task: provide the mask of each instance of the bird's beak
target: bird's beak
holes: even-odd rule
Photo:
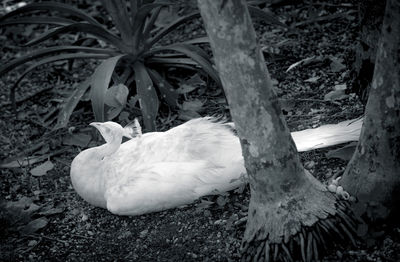
[[[103,123],[97,122],[93,122],[88,125],[95,127],[96,127],[96,128],[102,124]]]
[[[102,130],[104,129],[102,124],[104,123],[98,122],[93,122],[88,125],[95,127],[97,130],[98,131],[102,134],[100,135],[103,135],[103,131]]]

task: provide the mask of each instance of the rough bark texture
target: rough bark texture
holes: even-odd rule
[[[365,104],[367,101],[368,95],[373,75],[377,49],[378,45],[377,44],[379,40],[385,7],[385,1],[365,0],[361,1],[358,1],[360,18],[360,24],[359,39],[355,53],[355,60],[352,73],[353,76],[352,91],[358,94],[361,100]]]
[[[251,191],[251,198],[247,225],[243,245],[244,259],[253,259],[274,257],[279,260],[279,252],[285,252],[289,256],[293,249],[282,248],[285,244],[289,245],[290,240],[295,234],[298,238],[298,244],[303,247],[308,245],[309,250],[313,250],[317,243],[310,228],[318,221],[323,220],[336,213],[336,199],[313,177],[304,171],[299,159],[296,148],[282,115],[279,103],[273,90],[268,72],[262,55],[256,41],[256,37],[245,1],[233,0],[198,0],[199,7],[208,33],[215,60],[229,104],[231,113],[240,138],[247,171],[249,175]],[[303,260],[313,253],[302,250]]]
[[[398,211],[399,204],[400,174],[400,14],[400,0],[388,0],[380,39],[372,84],[366,110],[366,114],[360,140],[356,150],[346,170],[342,183],[348,192],[355,195],[360,201],[357,209],[361,214],[367,209],[371,219],[386,218],[391,211]]]

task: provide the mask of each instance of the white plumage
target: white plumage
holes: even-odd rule
[[[239,140],[232,130],[233,123],[223,123],[209,117],[205,117],[191,120],[165,132],[150,132],[142,135],[138,125],[134,139],[127,130],[115,122],[95,123],[90,124],[98,129],[105,140],[106,144],[85,150],[76,156],[71,165],[71,178],[73,186],[79,195],[92,205],[108,209],[112,213],[120,215],[138,215],[167,209],[190,203],[202,196],[230,190],[240,186],[244,182],[240,177],[246,174]],[[347,121],[334,125],[330,125],[291,133],[299,152],[357,140],[361,129],[362,119],[352,122]],[[128,141],[121,144],[123,136],[132,138]]]

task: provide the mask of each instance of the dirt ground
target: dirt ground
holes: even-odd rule
[[[95,144],[68,140],[71,134],[84,133],[91,139],[92,130],[87,125],[94,120],[89,102],[81,102],[72,117],[68,128],[55,131],[51,130],[51,121],[61,100],[77,81],[83,80],[93,69],[93,62],[82,62],[81,66],[68,71],[65,63],[49,66],[27,77],[17,90],[17,117],[13,113],[8,97],[9,90],[21,69],[16,70],[0,78],[0,157],[2,164],[11,162],[10,157],[31,157],[35,164],[0,169],[0,220],[0,261],[239,261],[241,241],[246,224],[249,193],[248,187],[240,188],[223,195],[204,197],[193,204],[166,211],[133,217],[116,216],[106,210],[93,207],[81,199],[73,190],[69,176],[70,162],[79,152]],[[354,93],[327,98],[327,94],[344,85],[349,86],[351,81],[349,74],[357,36],[357,8],[351,2],[329,1],[329,5],[311,4],[300,4],[272,9],[282,22],[295,26],[296,30],[286,30],[256,22],[255,27],[278,95],[282,103],[282,108],[291,131],[295,131],[358,117],[363,114],[363,106]],[[391,227],[384,234],[364,242],[360,240],[357,246],[334,247],[322,261],[400,261],[400,228]],[[330,155],[337,147],[312,151],[300,154],[306,168],[323,183],[342,173],[347,161]],[[188,94],[186,98],[204,100],[204,105],[198,113],[203,116],[216,114],[229,115],[223,92],[205,80],[201,85]],[[0,35],[1,51],[1,64],[26,52],[25,48],[15,47],[15,42],[23,42],[35,35],[34,28],[29,26]],[[184,25],[175,33],[167,36],[166,42],[173,42],[205,35],[200,22],[196,20]],[[175,112],[160,112],[158,127],[161,131],[184,122],[184,117]],[[34,176],[31,172],[33,168],[48,160],[54,165],[47,173]],[[300,60],[314,57],[313,62],[285,71],[292,65]],[[189,80],[193,75],[181,76]]]

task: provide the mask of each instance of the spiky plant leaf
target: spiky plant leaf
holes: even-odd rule
[[[0,22],[13,17],[19,17],[20,15],[35,11],[57,11],[61,14],[66,14],[75,16],[89,23],[94,25],[101,26],[101,24],[95,20],[95,19],[88,15],[84,12],[70,5],[61,3],[53,2],[43,2],[41,3],[34,3],[26,5],[5,15],[0,17]]]
[[[9,25],[26,24],[44,24],[60,26],[64,26],[70,24],[75,23],[75,21],[69,19],[57,17],[40,17],[36,16],[38,17],[34,17],[22,18],[12,19],[0,22],[0,27],[9,26]]]
[[[144,124],[146,128],[150,131],[154,131],[156,126],[155,121],[158,112],[159,104],[157,94],[152,81],[143,63],[137,61],[134,65],[135,78],[137,91],[137,94],[139,98],[139,103],[141,108]]]
[[[146,60],[146,64],[157,64],[157,66],[166,67],[176,66],[183,65],[189,65],[194,67],[194,68],[199,66],[198,63],[194,62],[192,59],[185,57],[175,58],[171,58],[159,57],[156,56],[149,58]]]
[[[165,46],[163,47],[155,48],[148,53],[148,55],[151,55],[158,52],[173,51],[175,51],[184,54],[192,59],[199,64],[202,68],[218,85],[222,87],[222,86],[218,73],[214,68],[209,60],[204,56],[206,56],[204,52],[204,51],[197,47],[192,45],[182,44],[175,44],[173,45]]]
[[[72,32],[81,32],[89,34],[94,36],[114,46],[123,51],[128,53],[129,49],[128,44],[123,42],[120,38],[116,36],[109,31],[100,26],[90,24],[86,23],[76,23],[56,28],[51,30],[34,39],[23,45],[24,46],[31,46],[42,42],[54,36],[61,34]]]
[[[11,62],[4,65],[0,67],[0,76],[10,71],[16,67],[23,64],[34,60],[35,59],[50,55],[58,54],[64,52],[75,52],[100,54],[115,55],[117,54],[117,51],[109,49],[99,48],[88,47],[74,46],[60,46],[56,47],[52,47],[40,49],[27,54],[11,61]],[[86,57],[81,57],[84,58]]]
[[[112,18],[117,29],[121,34],[122,40],[126,43],[130,42],[131,43],[133,39],[133,33],[132,26],[127,7],[127,3],[126,0],[101,0],[101,2]]]
[[[147,20],[147,16],[149,15],[151,11],[168,4],[167,2],[162,2],[164,3],[159,2],[161,3],[155,3],[145,4],[143,5],[138,9],[135,17],[132,17],[133,22],[132,23],[132,28],[134,32],[134,40],[133,38],[134,43],[133,48],[136,50],[140,49],[142,45],[142,47],[148,47],[145,42],[146,39],[144,38],[143,34],[145,30],[144,28]]]
[[[155,8],[152,12],[150,17],[146,23],[144,27],[142,35],[143,39],[148,39],[155,23],[162,8],[162,6],[158,6],[160,7]]]
[[[179,18],[172,22],[157,33],[153,38],[147,39],[146,40],[146,45],[151,46],[152,46],[159,41],[159,40],[170,32],[177,28],[179,26],[195,18],[201,17],[199,12],[194,12],[192,13],[187,15]]]
[[[95,120],[99,122],[105,122],[104,111],[104,104],[106,92],[110,83],[111,77],[114,71],[117,64],[121,58],[126,55],[119,55],[114,57],[109,58],[101,63],[96,69],[92,76],[90,96],[91,98],[93,111],[95,116]]]
[[[150,69],[148,69],[149,74],[153,82],[158,88],[160,92],[161,97],[166,101],[168,105],[174,108],[178,107],[178,102],[177,100],[179,95],[175,90],[172,85],[161,76],[157,71]]]
[[[209,45],[209,38],[206,36],[202,37],[191,39],[180,43],[185,44],[204,44],[208,43]]]
[[[66,127],[69,121],[71,115],[78,103],[89,87],[91,82],[91,78],[89,77],[84,81],[78,84],[78,85],[75,89],[67,99],[62,107],[59,112],[57,119],[57,123],[55,127],[55,129],[63,128]]]
[[[105,59],[109,57],[109,55],[105,54],[91,54],[79,53],[76,53],[72,54],[64,54],[45,58],[33,64],[26,69],[19,77],[10,90],[10,99],[13,106],[14,112],[16,108],[15,93],[15,91],[19,84],[25,76],[38,67],[43,65],[46,64],[62,60],[77,59],[87,59],[91,58],[100,59]]]
[[[200,17],[200,13],[197,11],[192,13],[185,16],[179,18],[172,22],[156,34],[153,38],[146,40],[146,42],[149,46],[153,46],[156,43],[163,37],[175,29],[179,26],[187,22]],[[288,28],[288,26],[279,21],[275,16],[268,13],[256,7],[252,6],[248,6],[251,17],[256,19],[260,19],[268,23],[281,26],[287,28]]]

